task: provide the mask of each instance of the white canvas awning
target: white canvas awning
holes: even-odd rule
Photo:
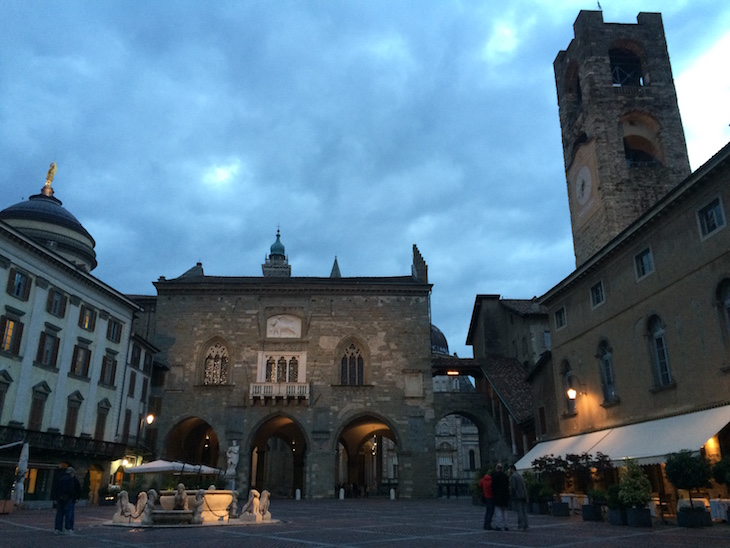
[[[623,426],[539,443],[515,464],[518,469],[523,470],[532,468],[532,463],[535,459],[552,454],[563,457],[567,454],[579,454],[586,452],[594,455],[599,452],[609,456],[615,465],[620,465],[627,458],[634,459],[640,464],[651,464],[665,462],[667,455],[685,449],[697,452],[711,438],[730,423],[730,405],[696,412]]]
[[[223,472],[219,469],[200,464],[191,464],[178,461],[155,460],[135,467],[126,468],[125,472],[134,474],[147,473],[157,473],[172,472],[177,474],[192,475],[217,475]]]

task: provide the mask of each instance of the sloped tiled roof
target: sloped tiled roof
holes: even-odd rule
[[[523,316],[532,315],[547,315],[547,307],[539,304],[536,299],[501,299],[500,302],[503,306],[512,311]]]
[[[483,369],[489,382],[514,419],[519,423],[530,420],[533,415],[533,406],[531,389],[529,384],[526,380],[526,372],[524,366],[517,360],[513,358],[507,358],[495,355],[489,355],[483,363]]]

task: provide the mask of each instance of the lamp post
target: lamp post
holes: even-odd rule
[[[135,455],[135,466],[137,466],[141,463],[138,462],[139,458],[139,451],[140,439],[141,435],[145,422],[150,425],[154,422],[155,418],[153,414],[150,413],[145,416],[141,418],[136,438]]]

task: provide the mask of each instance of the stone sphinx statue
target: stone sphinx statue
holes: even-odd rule
[[[154,489],[150,489],[147,493],[147,500],[146,504],[144,508],[144,512],[142,520],[143,525],[153,525],[152,513],[155,507],[158,497],[157,493]]]
[[[195,524],[202,524],[204,520],[202,514],[204,509],[204,505],[205,489],[199,489],[196,494],[196,496],[193,511],[193,515],[190,523]]]
[[[136,508],[129,501],[128,492],[125,490],[121,490],[117,497],[116,512],[112,519],[112,523],[129,523],[133,518]]]
[[[259,512],[262,521],[271,521],[271,513],[269,512],[270,502],[270,493],[267,489],[261,492],[259,507]]]

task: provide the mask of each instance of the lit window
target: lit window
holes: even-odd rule
[[[82,329],[93,332],[95,328],[96,314],[95,310],[82,304],[80,311],[79,321],[79,325]]]
[[[592,286],[590,290],[592,307],[594,308],[602,304],[605,300],[603,284],[600,280],[599,282]]]
[[[228,363],[229,359],[227,347],[218,342],[211,345],[207,350],[204,365],[203,384],[210,385],[224,385],[228,383]]]
[[[555,325],[557,330],[564,328],[567,324],[566,312],[564,307],[560,307],[554,314]]]
[[[23,325],[19,320],[1,315],[0,320],[0,331],[2,334],[2,339],[0,342],[0,350],[15,356],[19,355],[21,339],[22,339]]]
[[[636,279],[639,280],[645,277],[654,271],[654,268],[651,250],[647,248],[635,256]]]
[[[294,383],[298,382],[299,370],[299,359],[295,356],[267,356],[266,360],[265,375],[265,382],[278,383]]]
[[[701,236],[704,238],[711,235],[725,226],[725,222],[722,205],[719,198],[714,198],[709,204],[702,208],[697,213]]]

